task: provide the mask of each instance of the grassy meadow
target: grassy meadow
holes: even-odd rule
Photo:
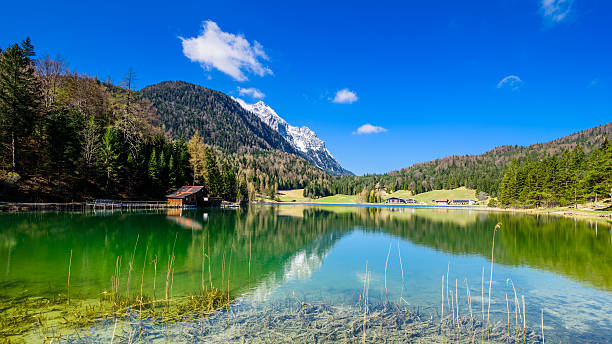
[[[433,205],[433,199],[475,199],[475,190],[462,187],[451,190],[436,190],[423,193],[413,196],[409,190],[400,190],[396,191],[391,194],[384,194],[383,198],[386,199],[390,197],[414,198],[421,204]],[[312,203],[331,203],[354,204],[365,203],[356,195],[343,195],[341,194],[313,199],[303,197],[303,189],[294,189],[292,190],[282,190],[278,191],[278,197],[281,202]],[[487,204],[484,200],[481,204]]]

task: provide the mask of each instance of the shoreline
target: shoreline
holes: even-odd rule
[[[419,209],[442,209],[465,210],[487,211],[519,213],[537,215],[550,215],[581,219],[591,219],[604,221],[608,223],[612,223],[612,211],[602,210],[586,210],[567,208],[533,208],[529,209],[513,208],[490,207],[486,206],[441,205],[413,204],[390,204],[368,203],[356,203],[290,202],[267,202],[255,202],[250,204],[255,205],[291,205],[314,206],[326,206],[376,208],[396,208]],[[64,203],[60,202],[39,203],[13,202],[0,202],[0,213],[5,212],[54,211],[75,211],[87,209],[86,202],[68,202]]]
[[[436,205],[414,205],[400,204],[396,205],[369,203],[330,203],[308,202],[264,202],[258,204],[275,205],[305,205],[314,206],[318,205],[325,206],[369,207],[370,208],[396,208],[429,209],[446,209],[469,210],[507,212],[540,215],[542,214],[547,215],[560,216],[572,218],[601,220],[612,223],[612,211],[581,210],[549,208],[536,208],[530,209],[508,208],[481,206],[472,206],[450,205],[446,206]]]

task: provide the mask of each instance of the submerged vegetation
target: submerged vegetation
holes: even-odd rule
[[[82,331],[102,321],[109,319],[123,320],[134,317],[166,323],[171,322],[185,321],[197,316],[218,311],[230,304],[233,300],[228,294],[213,288],[201,293],[197,293],[165,300],[155,300],[147,296],[130,298],[113,296],[102,293],[98,300],[83,300],[77,299],[69,300],[64,294],[51,298],[28,295],[8,298],[4,297],[0,299],[0,337],[16,342],[35,336],[48,339],[64,337],[75,331]]]

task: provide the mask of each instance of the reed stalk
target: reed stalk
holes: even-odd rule
[[[456,324],[455,323],[455,311],[454,296],[452,291],[450,291],[451,307],[452,320],[453,328],[454,328]]]
[[[388,297],[387,280],[387,274],[388,262],[390,254],[391,248],[391,243],[390,243],[386,260],[385,266],[384,283],[385,289],[385,293],[386,301],[388,301]]]
[[[225,259],[226,255],[225,250],[224,248],[222,259],[222,272],[221,285],[223,285],[223,283],[225,280]]]
[[[70,287],[71,269],[72,252],[72,248],[70,251],[69,265],[68,270],[67,289],[67,302],[69,306],[70,304]]]
[[[510,319],[509,306],[507,292],[505,295],[506,300],[507,312],[507,328],[508,338],[510,338],[510,332],[509,323]]]
[[[208,264],[209,280],[209,284],[212,291],[213,286],[212,285],[211,264],[210,244],[209,235],[209,231],[207,231],[207,244]],[[250,270],[250,266],[249,264],[249,268]]]
[[[544,310],[542,307],[542,344],[544,344]]]
[[[144,275],[146,264],[146,260],[148,252],[148,244],[146,247],[145,254],[144,258],[142,271],[141,275],[140,292],[140,298],[142,304],[143,294],[143,289]]]
[[[446,283],[446,290],[447,304],[448,308],[450,308],[449,291],[448,280],[449,282],[449,280],[450,262],[449,261],[447,266]]]
[[[458,282],[456,278],[455,293],[456,313],[457,322],[457,326],[458,330],[460,328],[459,319],[459,310],[458,293],[458,287],[457,289]]]
[[[172,301],[173,297],[173,288],[174,274],[175,268],[174,261],[175,263],[175,258],[173,255],[172,260],[172,271],[171,276],[170,293],[170,298]]]
[[[205,292],[204,280],[205,264],[206,258],[204,242],[202,245],[202,262],[201,281],[201,289],[203,296]]]
[[[249,257],[248,270],[249,286],[250,288],[251,272],[251,265],[252,251],[251,246],[252,248],[252,233],[249,233]]]
[[[154,276],[153,291],[153,295],[154,301],[156,298],[156,285],[157,267],[157,263],[158,259],[156,254],[155,256],[154,263]]]
[[[494,256],[494,248],[495,236],[497,229],[501,228],[501,223],[497,223],[494,229],[492,243],[492,249],[490,274],[490,278],[488,296],[487,318],[487,326],[491,325],[490,324],[490,307],[491,297],[492,277],[493,270]]]
[[[468,304],[470,315],[470,323],[472,327],[473,325],[473,316],[472,307],[471,296],[471,292],[469,286],[469,284],[467,278],[465,278],[466,286],[466,291],[468,300]]]
[[[442,286],[441,291],[442,289],[441,298],[441,314],[440,325],[442,329],[442,324],[444,316],[444,280],[445,276],[443,274],[442,276]]]
[[[362,343],[366,343],[366,323],[367,319],[368,299],[368,283],[367,283],[369,278],[368,273],[368,263],[366,260],[366,266],[364,280],[363,300],[364,304],[363,317],[363,326]]]
[[[232,244],[230,247],[230,255],[228,267],[228,274],[227,287],[228,301],[230,298],[230,287],[231,269],[231,265],[233,253],[233,237],[232,239]],[[228,310],[229,308],[229,302],[228,304]],[[228,313],[229,315],[229,312]]]
[[[519,326],[520,306],[516,292],[516,290],[512,280],[509,277],[507,280],[507,286],[509,282],[510,283],[511,283],[514,293],[515,311],[515,335],[517,335],[518,337]]]
[[[523,313],[523,342],[525,342],[526,330],[526,325],[525,308],[525,302],[524,295],[522,295]]]
[[[212,291],[212,276],[210,268],[210,261],[211,257],[210,252],[210,232],[208,231],[206,231],[206,244],[208,247],[207,251],[206,249],[208,256],[208,283],[210,284],[210,288]]]
[[[143,296],[143,289],[144,275],[146,264],[146,260],[148,253],[148,244],[147,244],[145,252],[142,271],[141,276],[140,290],[139,307],[139,341],[140,339],[143,331],[142,330],[142,316]]]
[[[481,291],[481,298],[482,316],[482,329],[481,341],[484,341],[484,265],[482,271]]]
[[[136,252],[139,239],[139,235],[138,233],[134,248],[133,253],[130,260],[129,265],[128,277],[126,285],[126,295],[128,298],[130,294],[129,289],[133,267],[133,263],[135,256],[135,252]]]
[[[175,257],[174,256],[176,240],[177,240],[178,233],[176,233],[171,255],[169,256],[168,261],[168,267],[166,279],[165,292],[165,300],[168,301],[168,290],[170,286],[170,292],[171,292],[170,297],[172,297],[172,290],[171,290],[172,286],[168,285],[170,284],[170,276],[172,273],[172,283],[173,281],[173,273],[174,267],[173,269],[174,261]]]
[[[400,265],[402,279],[402,283],[400,295],[400,304],[403,297],[403,292],[405,287],[405,283],[403,266],[400,248],[399,241],[399,239],[397,243],[399,261]]]
[[[115,318],[115,322],[114,325],[111,339],[110,343],[113,344],[116,330],[118,319],[119,318]]]
[[[172,258],[170,255],[168,258],[167,275],[166,274],[165,292],[165,300],[168,301],[168,297],[169,283],[171,266]]]
[[[120,277],[122,258],[121,256],[117,256],[116,263],[115,275],[114,277],[112,289],[112,293],[114,302],[117,303],[119,299],[119,291]]]

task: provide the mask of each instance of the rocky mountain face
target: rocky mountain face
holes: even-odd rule
[[[314,131],[305,126],[299,127],[291,125],[281,117],[269,106],[262,101],[252,104],[248,104],[243,100],[238,98],[234,98],[244,109],[256,115],[261,120],[285,138],[300,154],[303,157],[317,167],[333,175],[352,175],[352,173],[341,166],[325,146],[324,141],[319,138]]]

